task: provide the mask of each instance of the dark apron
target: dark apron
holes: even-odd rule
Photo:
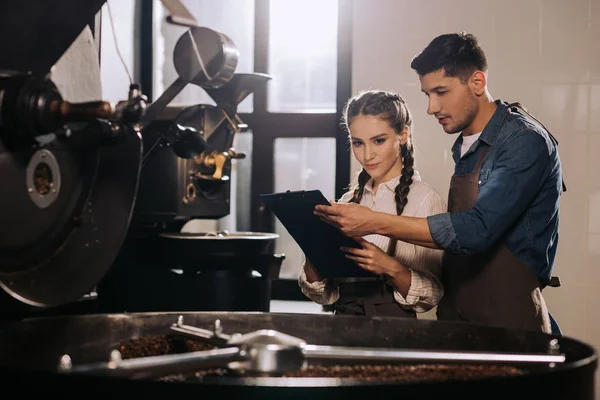
[[[541,292],[544,287],[536,275],[507,248],[502,239],[498,245],[483,253],[472,256],[459,256],[445,252],[442,279],[444,295],[438,306],[437,315],[439,320],[461,320],[475,323],[509,328],[542,331],[548,333],[554,331],[559,333],[558,325],[551,319]],[[483,147],[472,173],[460,175],[454,174],[451,180],[447,212],[454,213],[471,210],[479,193],[479,174],[484,159],[490,148],[487,144],[481,143]],[[555,285],[556,277],[550,285]]]
[[[372,317],[375,316],[417,318],[414,311],[403,309],[400,305],[394,298],[394,288],[384,280],[384,277],[369,279],[360,279],[341,281],[336,281],[335,284],[339,289],[339,298],[334,304],[334,315],[356,315]],[[390,240],[390,247],[387,252],[388,255],[395,255],[396,240]]]

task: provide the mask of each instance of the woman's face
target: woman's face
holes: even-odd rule
[[[408,131],[406,127],[401,135],[395,132],[388,122],[375,116],[367,115],[359,115],[352,122],[349,127],[351,144],[352,144],[353,153],[357,160],[370,176],[379,184],[387,181],[401,174],[402,164],[400,153],[400,145],[406,142]]]

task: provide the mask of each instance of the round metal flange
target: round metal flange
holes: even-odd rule
[[[112,265],[126,237],[136,197],[141,164],[142,142],[140,134],[132,130],[126,130],[116,143],[100,143],[93,130],[83,130],[64,143],[55,145],[54,160],[49,163],[41,163],[51,152],[43,149],[31,156],[27,165],[17,162],[23,155],[5,151],[0,144],[0,168],[7,176],[0,201],[0,219],[7,222],[0,230],[0,286],[10,295],[26,305],[41,307],[59,306],[76,301],[92,291]],[[53,192],[47,181],[36,189],[35,169],[45,164],[53,179],[60,177],[59,189],[50,197],[39,197],[39,190]]]
[[[61,183],[61,179],[60,168],[57,159],[51,151],[46,149],[42,149],[33,154],[26,171],[26,185],[29,196],[32,202],[41,209],[46,208],[54,202],[60,193]]]

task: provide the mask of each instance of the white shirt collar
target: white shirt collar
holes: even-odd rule
[[[394,191],[396,187],[399,183],[400,177],[400,175],[380,184],[379,185],[380,188],[382,185],[392,191]],[[372,192],[373,178],[369,179],[369,180],[365,186],[365,191],[367,191]],[[413,179],[413,181],[421,181],[420,173],[416,170],[414,170]]]

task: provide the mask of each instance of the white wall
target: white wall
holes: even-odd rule
[[[477,35],[487,55],[489,66],[489,86],[493,97],[509,101],[519,101],[544,123],[558,141],[568,190],[563,197],[560,214],[560,236],[555,272],[562,279],[562,287],[545,289],[544,294],[550,309],[566,335],[580,339],[600,349],[600,322],[596,308],[600,301],[600,164],[596,153],[600,150],[600,45],[600,0],[455,0],[451,2],[440,0],[354,0],[353,65],[353,91],[370,88],[395,89],[405,98],[413,114],[415,127],[416,164],[423,178],[446,196],[453,167],[450,148],[457,135],[446,135],[433,117],[426,114],[426,97],[421,93],[417,76],[410,68],[411,59],[439,34],[464,30]],[[352,173],[357,172],[357,163],[352,161]]]

